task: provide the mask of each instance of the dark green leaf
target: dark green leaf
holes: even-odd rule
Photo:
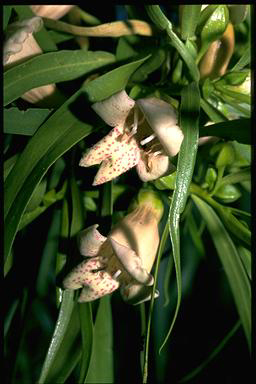
[[[239,143],[250,144],[251,140],[251,119],[240,119],[228,121],[220,122],[216,124],[205,126],[200,128],[200,137],[207,136],[215,136],[223,138],[230,140],[235,140],[239,142]]]
[[[172,24],[164,14],[161,9],[158,5],[150,5],[145,7],[148,14],[152,20],[157,26],[157,27],[161,29],[165,29],[168,36],[169,36],[171,44],[175,47],[187,66],[191,76],[194,81],[198,81],[200,77],[199,72],[192,55],[188,49],[179,38],[176,33],[172,29]]]
[[[54,332],[44,363],[38,383],[40,384],[47,383],[55,382],[54,379],[59,383],[65,382],[59,377],[64,374],[60,371],[60,367],[65,361],[65,365],[70,364],[70,360],[65,360],[65,357],[68,358],[68,353],[73,343],[77,333],[78,328],[77,325],[78,319],[77,308],[74,304],[74,292],[67,290],[63,293],[63,297],[59,313]],[[62,343],[65,338],[65,334],[71,342],[71,343],[67,340],[65,340],[65,344]]]
[[[12,6],[8,6],[6,5],[4,6],[3,7],[3,30],[5,30],[8,24],[11,14],[12,10]]]
[[[86,378],[89,367],[92,352],[93,334],[93,329],[92,312],[90,303],[84,303],[79,305],[80,325],[82,337],[82,350],[81,363],[80,372],[79,383],[84,383]]]
[[[80,50],[68,51],[66,50],[46,53],[33,58],[8,70],[4,74],[4,103],[5,105],[16,99],[29,90],[40,86],[58,82],[72,80],[81,76],[95,69],[115,61],[115,56],[107,52],[97,51],[99,52],[92,52]]]
[[[77,92],[52,115],[40,128],[32,138],[23,152],[5,181],[5,207],[4,216],[6,229],[5,234],[5,257],[8,256],[15,235],[18,228],[19,222],[33,191],[51,165],[64,153],[84,137],[91,132],[91,126],[83,123],[69,110],[70,106],[76,99],[80,92]]]
[[[159,68],[163,63],[166,57],[165,50],[161,49],[156,49],[158,50],[152,51],[152,56],[144,63],[137,69],[131,77],[131,81],[137,82],[141,82],[146,80],[149,74],[153,72]]]
[[[110,383],[114,383],[114,366],[113,343],[112,315],[111,310],[110,296],[106,296],[101,298],[95,321],[93,336],[93,346],[91,359],[88,372],[85,383],[91,384]]]
[[[181,301],[181,276],[180,253],[180,245],[179,226],[180,216],[185,207],[194,169],[197,151],[199,127],[198,128],[200,105],[200,96],[199,89],[196,83],[193,83],[183,88],[181,95],[181,100],[180,121],[182,130],[184,134],[184,138],[180,150],[178,159],[175,190],[174,191],[171,204],[169,216],[169,227],[173,253],[176,274],[178,295],[175,313],[166,337],[160,349],[161,350],[167,341],[175,323],[178,313]]]
[[[114,93],[124,89],[130,77],[135,70],[145,61],[151,56],[149,55],[143,58],[124,65],[115,69],[88,83],[82,88],[87,94],[90,101],[95,102],[100,101],[109,97]]]
[[[225,228],[218,216],[211,207],[197,196],[196,195],[192,195],[193,200],[195,203],[206,223],[208,229],[212,236],[213,241],[226,274],[234,299],[245,333],[249,347],[251,346],[251,290],[250,283],[245,271],[237,250]]]
[[[216,123],[222,122],[227,120],[227,119],[218,109],[213,106],[207,101],[201,98],[200,103],[201,106],[205,113],[207,114],[211,121],[215,122]],[[206,127],[205,127],[203,128],[208,128]],[[208,127],[209,129],[209,126]]]
[[[15,107],[11,107],[13,108],[4,109],[4,133],[26,135],[32,136],[43,122],[44,122],[51,112],[52,110],[35,108],[26,110],[27,111],[22,111]]]
[[[248,45],[243,54],[239,60],[233,67],[231,70],[232,71],[238,71],[242,69],[248,65],[250,63],[251,59],[250,54],[251,56],[250,49],[249,45]]]

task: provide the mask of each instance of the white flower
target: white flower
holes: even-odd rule
[[[153,97],[135,101],[128,96],[124,90],[123,90],[100,102],[93,104],[92,107],[97,114],[109,125],[114,127],[108,134],[91,148],[83,157],[80,162],[80,165],[86,167],[102,163],[98,172],[94,180],[93,185],[102,184],[120,175],[135,166],[140,177],[144,181],[152,180],[174,171],[175,167],[171,163],[169,157],[175,156],[179,151],[183,138],[183,134],[180,128],[177,124],[177,114],[174,108],[164,101]]]
[[[94,225],[82,231],[79,237],[79,246],[81,254],[90,258],[81,263],[70,272],[64,280],[63,284],[66,289],[82,289],[78,302],[83,302],[95,300],[120,288],[121,295],[124,300],[132,304],[137,304],[151,298],[152,290],[154,279],[150,272],[156,256],[159,243],[158,224],[163,212],[163,206],[161,201],[151,192],[145,192],[143,199],[136,208],[115,226],[111,231],[107,238],[101,235],[97,229],[98,225]]]

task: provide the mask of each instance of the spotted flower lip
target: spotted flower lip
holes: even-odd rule
[[[144,181],[153,180],[175,170],[175,168],[171,163],[169,157],[175,156],[179,151],[183,138],[183,132],[177,124],[177,114],[174,108],[164,101],[154,97],[135,101],[128,96],[126,92],[123,90],[102,101],[94,103],[92,107],[97,114],[109,125],[114,128],[88,151],[81,159],[79,165],[86,167],[98,164],[102,164],[101,165],[92,185],[98,185],[113,179],[132,168],[136,166],[139,177]]]
[[[88,258],[70,272],[63,281],[64,288],[69,289],[77,289],[82,288],[78,301],[83,302],[95,300],[120,288],[120,292],[123,300],[134,305],[142,302],[151,298],[154,279],[150,272],[154,262],[159,244],[158,223],[162,214],[162,203],[157,207],[147,201],[143,201],[139,206],[121,220],[111,231],[107,237],[102,236],[97,229],[98,225],[96,224],[86,229],[79,234],[78,240],[80,253]],[[154,297],[158,297],[159,293],[157,291]]]

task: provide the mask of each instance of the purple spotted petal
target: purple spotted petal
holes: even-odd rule
[[[135,139],[126,135],[124,137],[120,134],[121,130],[120,127],[115,127],[111,132],[95,145],[91,149],[80,161],[80,165],[85,167],[100,163],[102,162],[101,166],[94,180],[93,185],[98,185],[113,179],[133,167],[138,163],[140,156],[140,150]]]
[[[112,278],[110,274],[103,270],[105,266],[102,262],[102,257],[95,257],[81,263],[71,271],[63,281],[63,286],[67,289],[78,289],[84,286],[84,288],[78,301],[90,301],[102,296],[112,292],[119,287],[119,282]]]

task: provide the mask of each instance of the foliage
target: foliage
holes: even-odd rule
[[[41,48],[41,53],[4,67],[4,266],[6,299],[4,329],[5,374],[7,383],[94,383],[135,382],[154,383],[188,381],[196,376],[199,382],[232,381],[249,377],[251,342],[251,224],[250,220],[251,164],[250,36],[251,24],[249,5],[210,5],[203,9],[200,5],[164,6],[110,6],[108,15],[91,5],[74,8],[60,20],[43,18],[44,27],[33,35]],[[69,270],[81,260],[76,243],[76,235],[83,229],[98,222],[105,237],[112,226],[126,214],[129,206],[141,188],[156,191],[164,203],[165,209],[159,228],[161,240],[155,265],[153,292],[160,291],[160,298],[134,306],[123,303],[118,291],[95,302],[78,304],[76,292],[62,289],[62,280]],[[142,182],[134,169],[103,185],[92,187],[96,169],[78,167],[82,154],[110,130],[93,112],[91,105],[106,98],[123,89],[135,100],[151,96],[163,99],[177,109],[184,138],[178,155],[171,159],[177,171],[152,182]],[[10,23],[34,16],[29,6],[3,6],[3,26],[6,39]],[[30,90],[55,83],[55,94],[34,104],[24,97]],[[216,51],[214,57],[220,67],[206,60],[206,56],[216,42],[225,38],[221,44],[227,44],[225,51]],[[225,35],[228,25],[234,32],[235,40]],[[200,146],[200,139],[207,136],[215,136]]]

